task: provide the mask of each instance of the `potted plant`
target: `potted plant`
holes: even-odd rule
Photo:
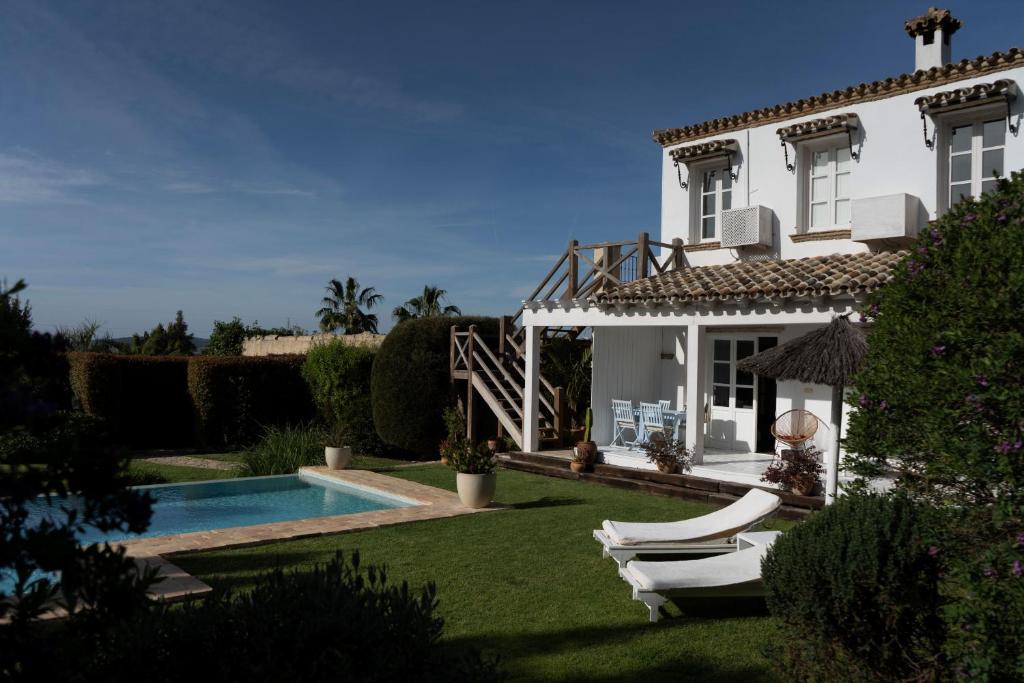
[[[760,480],[780,486],[784,490],[803,496],[810,495],[818,484],[824,469],[819,460],[819,453],[814,447],[807,449],[786,449],[782,451],[780,457],[774,460],[763,474]]]
[[[583,463],[590,464],[596,462],[597,456],[597,446],[595,442],[591,440],[591,431],[593,415],[591,407],[588,406],[585,414],[583,440],[576,443],[573,453],[575,458],[578,453]]]
[[[501,452],[499,449],[501,444],[496,436],[487,440],[487,448],[496,453]]]
[[[649,462],[655,464],[660,472],[673,474],[678,473],[688,473],[691,469],[691,454],[686,447],[684,442],[671,437],[667,438],[659,434],[654,434],[650,440],[641,446]]]
[[[570,463],[570,468],[573,472],[578,473],[584,472],[588,464],[586,452],[574,448]]]
[[[497,463],[494,452],[483,444],[476,446],[464,439],[460,439],[452,444],[449,459],[449,465],[457,474],[457,492],[463,504],[471,508],[484,508],[493,500],[496,487],[496,467]]]
[[[324,452],[326,464],[329,469],[336,470],[344,469],[350,466],[353,456],[351,447],[342,445],[347,441],[345,431],[339,426],[335,424],[328,433],[325,439]]]

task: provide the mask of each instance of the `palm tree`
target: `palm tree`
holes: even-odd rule
[[[378,319],[376,315],[364,312],[363,308],[369,309],[383,301],[383,296],[377,293],[373,287],[360,288],[359,281],[350,276],[343,283],[336,279],[331,279],[326,288],[328,295],[322,299],[322,307],[315,313],[320,321],[320,329],[325,332],[340,330],[347,335],[365,332],[377,333]]]
[[[459,316],[462,311],[455,305],[442,305],[447,298],[447,291],[434,286],[426,285],[421,295],[413,298],[393,310],[393,317],[396,322],[419,318]]]

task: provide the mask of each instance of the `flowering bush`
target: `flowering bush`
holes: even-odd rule
[[[942,649],[951,671],[960,677],[996,680],[1024,680],[1024,560],[1024,451],[1024,189],[1024,175],[1016,173],[979,199],[962,201],[921,235],[891,282],[871,297],[863,317],[874,321],[865,366],[855,379],[854,405],[847,440],[848,464],[862,482],[894,468],[897,488],[933,508],[946,511],[932,536],[942,540],[932,549],[941,566],[940,591],[946,634]]]

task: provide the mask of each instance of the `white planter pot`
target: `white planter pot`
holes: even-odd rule
[[[496,488],[496,472],[487,474],[473,474],[457,473],[457,489],[460,500],[466,506],[472,508],[484,508],[493,500]]]
[[[334,470],[345,469],[351,464],[352,458],[352,452],[350,447],[325,447],[325,459],[328,468]]]

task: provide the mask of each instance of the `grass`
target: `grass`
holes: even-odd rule
[[[759,600],[690,602],[670,608],[673,616],[649,625],[645,606],[631,599],[628,587],[618,578],[613,561],[602,558],[590,532],[606,518],[664,521],[707,513],[708,506],[584,483],[503,470],[499,472],[498,500],[513,509],[318,538],[176,556],[174,562],[210,584],[246,588],[256,573],[278,566],[304,568],[330,558],[337,549],[359,550],[365,562],[387,564],[392,581],[408,581],[414,588],[432,580],[438,586],[439,612],[446,620],[445,640],[499,654],[513,680],[609,681],[678,679],[752,682],[775,680],[761,651],[763,646],[784,637]],[[389,475],[453,490],[453,473],[437,464],[393,470]],[[775,529],[789,526],[786,522],[774,522]]]

